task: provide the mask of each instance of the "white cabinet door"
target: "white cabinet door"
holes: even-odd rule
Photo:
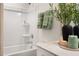
[[[55,54],[51,53],[46,50],[42,48],[38,47],[37,52],[37,56],[57,56]]]

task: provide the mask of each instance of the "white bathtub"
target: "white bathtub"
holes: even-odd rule
[[[37,56],[37,49],[36,48],[32,48],[33,49],[23,50],[25,51],[20,51],[7,55],[10,56]]]
[[[14,46],[9,46],[4,48],[4,56],[36,56],[38,54],[36,53],[37,49],[35,47],[31,47],[31,45],[26,45],[28,46],[22,45],[18,45]]]

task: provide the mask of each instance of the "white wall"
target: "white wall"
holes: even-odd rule
[[[32,32],[34,36],[34,40],[37,41],[43,41],[56,40],[61,39],[61,25],[60,24],[54,16],[54,20],[53,27],[51,30],[47,30],[39,29],[37,27],[38,18],[38,14],[41,12],[43,12],[51,8],[49,6],[47,3],[40,3],[38,4],[31,4],[28,10],[27,19],[27,20],[30,24],[31,28],[31,32]],[[57,4],[54,4],[55,7]]]

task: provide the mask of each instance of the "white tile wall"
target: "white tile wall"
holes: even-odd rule
[[[51,8],[49,7],[48,3],[42,3],[40,4],[31,4],[33,5],[29,7],[27,16],[27,20],[30,25],[31,29],[30,30],[32,34],[33,32],[34,37],[34,41],[37,41],[35,42],[39,41],[43,41],[56,40],[61,39],[61,26],[59,21],[57,21],[56,17],[54,17],[54,21],[53,26],[51,30],[47,30],[39,29],[37,27],[38,18],[38,14],[41,12],[43,12]],[[53,5],[56,6],[58,5],[56,4]],[[54,8],[55,8],[56,7],[54,7]]]

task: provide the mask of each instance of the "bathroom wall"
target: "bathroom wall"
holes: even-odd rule
[[[57,21],[56,17],[54,17],[52,29],[50,30],[38,29],[37,26],[38,18],[38,14],[41,12],[43,12],[51,8],[49,6],[47,3],[40,3],[38,4],[31,4],[29,7],[27,17],[27,22],[30,23],[31,28],[30,32],[31,30],[31,32],[34,36],[34,40],[35,42],[42,41],[48,41],[52,40],[50,41],[61,39],[61,26],[59,21]],[[57,6],[57,4],[52,5],[55,6]],[[55,7],[54,8],[55,10]]]

